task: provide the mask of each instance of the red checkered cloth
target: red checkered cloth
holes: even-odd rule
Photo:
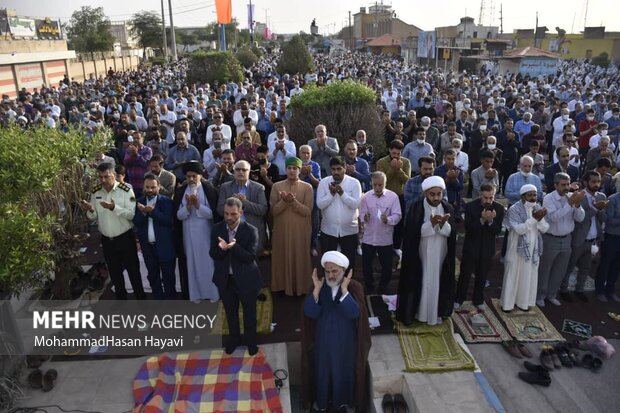
[[[147,359],[138,372],[133,383],[133,390],[135,402],[134,413],[151,413],[226,412],[283,412],[275,384],[273,372],[261,350],[256,356],[250,357],[247,352],[238,351],[229,356],[221,350],[214,350],[185,354],[171,355],[166,353]]]

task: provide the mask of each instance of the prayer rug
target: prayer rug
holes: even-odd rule
[[[577,273],[578,272],[574,271],[570,274],[568,285],[568,291],[575,291],[575,289],[577,281]],[[589,276],[587,276],[585,285],[584,286],[584,292],[590,292],[595,291],[595,283],[594,279]]]
[[[257,319],[257,333],[262,334],[267,334],[271,332],[271,325],[273,313],[273,301],[271,293],[268,288],[264,288],[259,292],[264,294],[268,298],[264,301],[257,301],[256,307]],[[223,335],[229,335],[228,324],[223,304],[220,300],[218,307],[217,317],[212,330],[210,334]],[[240,325],[240,331],[242,335],[244,330],[243,315],[243,307],[240,303],[239,311]]]
[[[148,358],[140,368],[133,382],[134,412],[154,413],[183,412],[233,412],[248,413],[283,412],[275,382],[273,372],[262,351],[252,357],[245,351],[237,351],[230,356],[219,350],[171,355],[167,353]]]
[[[508,331],[513,338],[518,341],[525,342],[566,341],[556,329],[537,306],[533,306],[526,312],[515,307],[511,312],[507,313],[502,311],[499,299],[493,298],[492,303],[495,308],[496,312],[504,323]]]
[[[422,372],[429,373],[462,370],[474,371],[475,367],[472,357],[460,347],[454,338],[453,331],[453,325],[451,319],[446,319],[440,324],[433,326],[418,322],[408,327],[397,321],[395,323],[405,363],[405,372]]]
[[[465,342],[469,343],[500,342],[510,340],[510,336],[493,313],[491,309],[487,307],[484,311],[478,310],[470,301],[466,301],[453,314],[451,318],[461,334]]]
[[[570,334],[587,339],[592,337],[592,327],[591,325],[576,321],[567,319],[564,319],[563,323],[562,332]]]

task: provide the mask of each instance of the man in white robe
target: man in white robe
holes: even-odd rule
[[[510,207],[506,215],[504,224],[509,231],[506,256],[505,257],[505,269],[500,302],[502,310],[508,312],[516,306],[523,311],[528,311],[530,307],[536,305],[536,298],[538,282],[538,272],[539,260],[542,253],[543,244],[541,234],[546,232],[550,226],[544,218],[547,213],[546,209],[541,207],[536,203],[537,195],[537,188],[531,184],[522,185],[520,190],[521,200]]]

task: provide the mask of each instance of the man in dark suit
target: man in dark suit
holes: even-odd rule
[[[223,302],[229,327],[229,340],[225,347],[226,354],[232,354],[240,341],[239,310],[239,303],[243,304],[244,330],[244,337],[251,357],[259,351],[256,342],[256,302],[262,282],[256,259],[256,250],[258,242],[258,233],[255,227],[241,220],[243,212],[243,203],[237,198],[230,197],[224,204],[224,221],[217,224],[213,227],[211,234],[211,244],[209,252],[214,261],[214,268],[213,281],[218,288],[220,296]]]
[[[181,186],[177,188],[173,199],[174,211],[174,243],[178,258],[180,282],[183,299],[189,299],[189,292],[187,262],[187,258],[185,254],[183,238],[183,222],[177,218],[177,212],[181,206],[188,186],[188,182],[184,181]],[[194,172],[199,174],[199,179],[206,199],[213,214],[213,221],[218,222],[220,218],[215,212],[217,208],[218,192],[213,185],[202,176],[203,172],[202,164],[197,161],[188,161],[182,166],[183,173]]]
[[[570,176],[571,184],[571,190],[575,190],[577,187],[573,185],[579,181],[579,168],[569,164],[570,156],[568,147],[561,146],[556,149],[556,154],[559,161],[547,167],[544,172],[546,189],[547,193],[553,192],[555,188],[554,183],[554,178],[557,173],[562,172],[566,173]]]
[[[148,273],[148,279],[155,299],[174,299],[176,294],[175,287],[175,268],[176,256],[173,241],[172,227],[173,223],[173,205],[171,199],[159,194],[160,186],[159,178],[152,174],[146,174],[144,181],[143,192],[145,196],[138,199],[133,222],[137,230],[137,234]]]
[[[455,302],[455,310],[465,301],[470,280],[472,273],[475,273],[473,305],[484,311],[484,296],[483,291],[491,264],[491,260],[496,251],[495,244],[496,237],[501,230],[505,211],[503,206],[494,200],[496,188],[489,184],[483,184],[480,188],[480,197],[466,204],[465,209],[465,227],[466,231],[465,240],[463,245],[462,258]]]
[[[257,248],[257,253],[261,253],[266,239],[265,223],[268,207],[264,186],[259,183],[250,180],[250,164],[244,160],[240,160],[234,166],[234,181],[224,183],[220,186],[217,211],[219,215],[223,215],[224,211],[224,205],[227,199],[231,197],[239,198],[243,205],[243,216],[245,221],[257,228],[259,235],[259,242]]]

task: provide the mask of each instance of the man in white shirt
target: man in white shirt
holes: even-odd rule
[[[276,131],[277,135],[277,139],[268,142],[269,154],[269,161],[277,166],[281,176],[286,176],[286,167],[285,162],[287,158],[296,156],[296,148],[294,142],[288,139],[285,139],[286,131],[284,125],[279,125]]]
[[[561,139],[564,132],[564,126],[570,121],[569,112],[568,108],[563,108],[561,111],[561,115],[554,120],[552,124],[553,128],[553,146],[555,147],[559,146],[558,142],[561,143]]]
[[[223,138],[222,145],[222,149],[231,149],[232,131],[229,125],[223,123],[223,116],[222,112],[216,112],[213,117],[214,123],[207,127],[206,138],[207,145],[211,145],[213,140],[213,132],[220,132]]]
[[[303,93],[304,91],[304,89],[300,87],[299,81],[295,81],[294,86],[294,88],[290,90],[289,94],[291,98],[297,95],[299,95]]]
[[[247,117],[252,118],[252,125],[256,126],[258,122],[258,115],[256,111],[249,108],[247,98],[241,98],[239,102],[240,102],[240,108],[234,112],[233,119],[234,123],[236,127],[236,135],[240,134],[245,128],[244,122]]]
[[[321,180],[317,189],[317,205],[322,212],[321,233],[320,239],[322,251],[337,250],[339,245],[341,251],[349,260],[349,269],[355,265],[356,254],[358,243],[358,227],[359,207],[361,202],[362,192],[360,182],[354,178],[346,175],[345,162],[339,157],[332,157],[329,164],[332,175]]]
[[[161,124],[165,126],[167,130],[166,140],[169,145],[173,144],[175,141],[174,128],[177,117],[174,112],[169,110],[167,104],[160,104],[160,115],[159,117]]]

